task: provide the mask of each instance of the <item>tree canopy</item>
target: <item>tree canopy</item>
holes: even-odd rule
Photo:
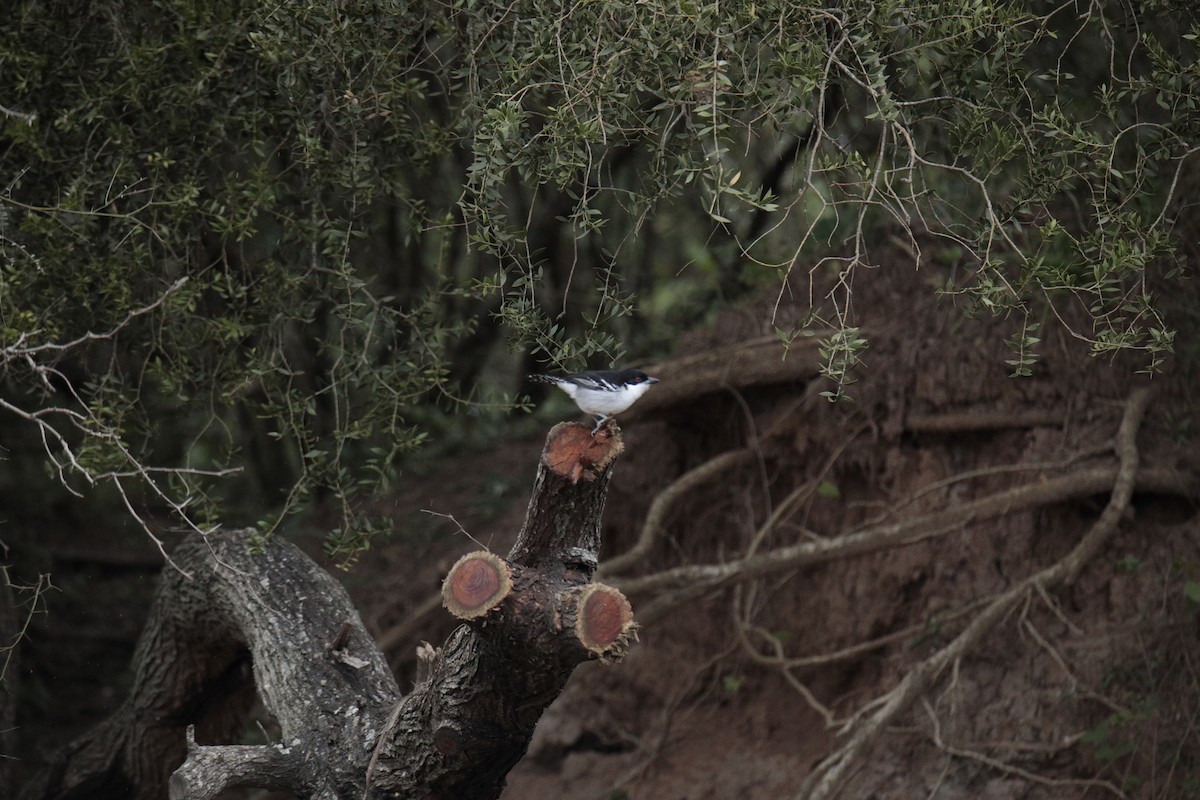
[[[879,269],[910,269],[928,258],[956,265],[954,282],[939,287],[970,312],[1011,315],[1013,374],[1034,370],[1044,325],[1066,325],[1098,354],[1134,352],[1138,369],[1162,369],[1182,314],[1171,298],[1197,236],[1188,218],[1198,187],[1197,13],[1192,3],[776,2],[441,3],[404,0],[321,0],[285,5],[225,0],[22,0],[0,22],[0,343],[6,484],[19,490],[37,463],[70,492],[92,486],[139,518],[164,513],[201,528],[240,513],[270,531],[287,512],[320,501],[339,513],[330,548],[349,558],[372,530],[358,500],[394,476],[399,457],[429,437],[463,436],[521,401],[520,368],[601,366],[668,350],[674,334],[748,291],[814,292],[811,318],[768,320],[785,344],[814,329],[829,329],[821,352],[831,398],[842,397],[868,339],[858,331],[853,287]]]

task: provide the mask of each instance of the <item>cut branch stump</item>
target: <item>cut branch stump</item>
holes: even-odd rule
[[[404,697],[341,586],[290,543],[275,538],[261,543],[247,530],[190,538],[173,555],[179,570],[167,569],[134,657],[135,680],[131,696],[111,718],[58,754],[48,768],[27,786],[23,798],[139,798],[208,799],[234,787],[249,786],[288,791],[299,797],[491,800],[499,796],[510,768],[523,756],[542,711],[560,694],[575,666],[587,660],[617,662],[637,635],[630,604],[618,590],[591,580],[597,564],[604,502],[614,463],[624,447],[615,424],[596,432],[573,422],[556,426],[546,439],[524,526],[506,559],[484,550],[466,555],[449,571],[443,586],[443,603],[462,622],[441,648],[421,647],[421,680],[412,692]],[[244,720],[251,670],[254,689],[281,729],[281,741],[261,746],[229,744]]]

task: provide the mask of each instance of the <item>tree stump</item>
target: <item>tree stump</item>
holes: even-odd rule
[[[179,570],[167,568],[134,657],[135,680],[131,696],[113,716],[57,755],[49,767],[26,787],[23,798],[208,798],[234,787],[251,786],[290,791],[301,797],[490,799],[500,796],[509,769],[524,755],[538,718],[563,688],[575,666],[589,659],[617,662],[637,635],[630,605],[617,589],[590,581],[598,561],[601,516],[614,462],[624,447],[614,425],[592,435],[586,426],[566,422],[550,431],[536,477],[525,524],[506,559],[484,550],[466,555],[451,569],[442,588],[446,607],[462,622],[441,648],[421,650],[422,676],[413,692],[404,697],[341,586],[290,543],[275,538],[252,548],[252,531],[236,531],[188,539],[173,555]],[[226,744],[242,725],[252,686],[281,727],[281,741],[259,746]]]

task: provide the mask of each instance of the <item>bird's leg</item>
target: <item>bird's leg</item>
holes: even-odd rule
[[[593,436],[600,431],[600,430],[604,425],[610,418],[609,416],[605,415],[598,415],[596,418],[596,423],[594,427],[591,432]]]

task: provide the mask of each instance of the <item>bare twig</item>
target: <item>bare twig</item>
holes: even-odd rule
[[[165,289],[160,296],[150,303],[129,311],[123,319],[108,330],[100,333],[88,332],[74,339],[64,343],[44,342],[33,346],[24,343],[38,332],[26,332],[21,334],[15,342],[0,349],[0,356],[6,361],[18,357],[24,359],[47,352],[60,353],[74,349],[86,343],[115,338],[114,337],[134,320],[163,306],[169,297],[185,285],[190,279],[185,275]],[[37,365],[27,360],[28,364],[37,371]]]
[[[21,585],[13,583],[7,566],[0,566],[0,580],[3,584],[3,588],[13,592],[29,593],[29,597],[20,603],[27,609],[23,620],[9,641],[0,643],[0,655],[4,658],[0,664],[0,685],[6,680],[7,671],[17,647],[21,640],[25,638],[35,615],[45,612],[45,601],[42,596],[48,591],[57,588],[51,583],[50,574],[40,574],[35,585]],[[17,605],[16,598],[12,597],[14,612]],[[10,600],[4,597],[4,593],[0,591],[0,598]]]
[[[0,105],[0,114],[12,118],[18,119],[28,124],[32,125],[36,119],[37,115],[33,112],[23,112],[8,108],[4,106]]]
[[[0,397],[0,409],[36,426],[46,455],[61,485],[77,497],[81,494],[71,483],[71,475],[80,476],[90,486],[108,482],[115,488],[127,511],[158,548],[167,562],[172,564],[164,543],[134,506],[125,483],[132,478],[163,502],[193,531],[207,533],[192,520],[188,507],[192,501],[191,496],[176,497],[159,483],[162,478],[220,477],[240,472],[237,468],[208,470],[189,467],[155,467],[146,465],[128,448],[120,427],[103,418],[76,389],[72,382],[55,364],[64,354],[95,342],[114,339],[135,320],[163,307],[171,296],[187,283],[188,277],[183,277],[171,284],[152,302],[127,312],[123,319],[104,332],[87,332],[67,342],[34,342],[39,332],[24,332],[12,343],[0,349],[0,365],[21,364],[50,392],[65,394],[69,399],[66,405],[49,405],[32,411]],[[86,442],[105,442],[120,457],[120,466],[104,469],[90,467],[71,440],[76,434]]]

